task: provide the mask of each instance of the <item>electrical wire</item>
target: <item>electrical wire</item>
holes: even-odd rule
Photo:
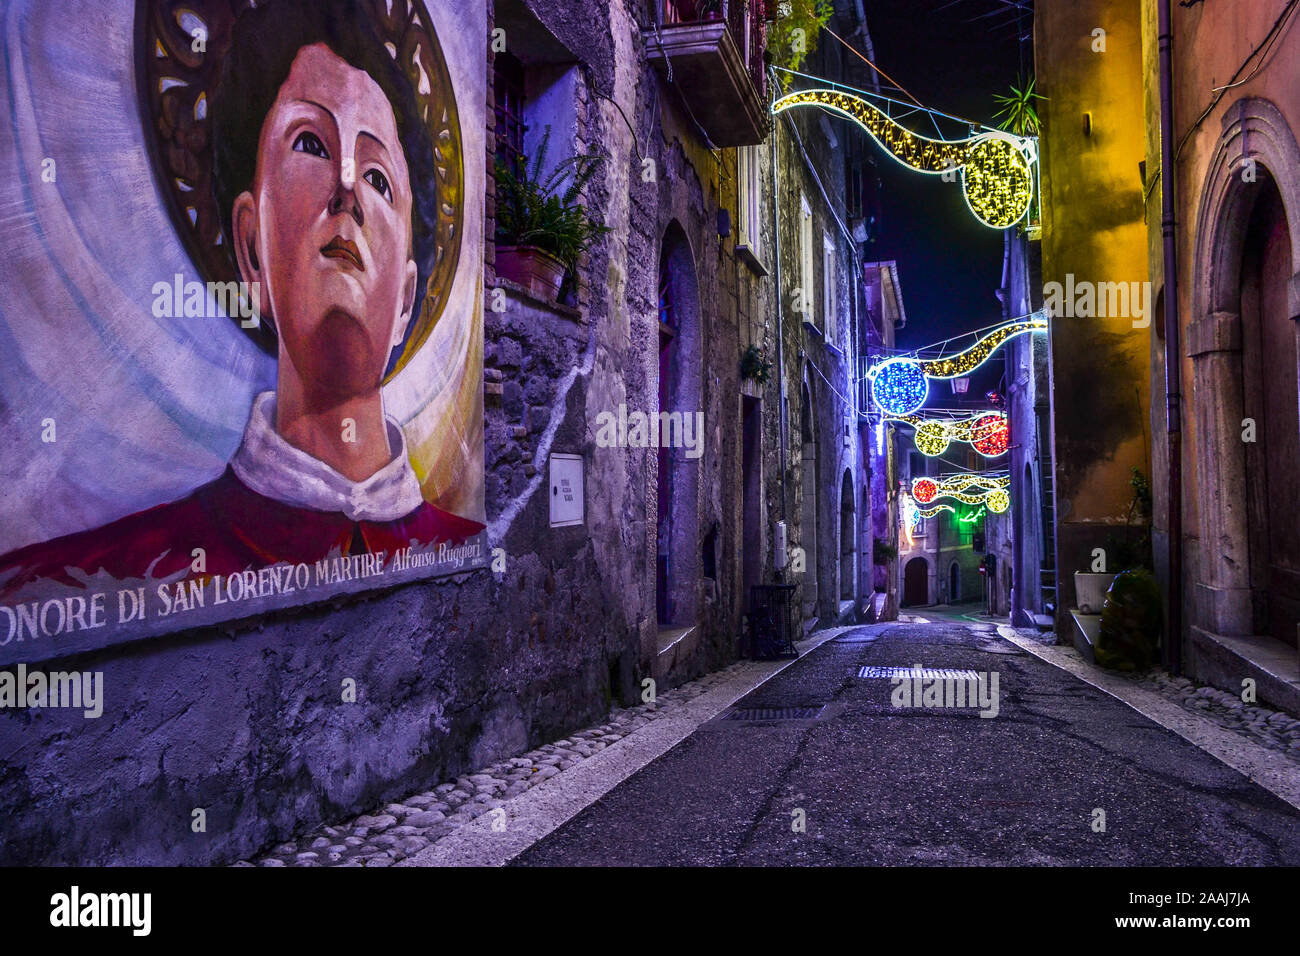
[[[1179,142],[1174,155],[1175,161],[1179,158],[1186,144],[1203,122],[1213,111],[1228,90],[1246,83],[1262,69],[1267,58],[1266,47],[1271,48],[1282,27],[1295,11],[1300,0],[1290,0],[1286,7],[1277,19],[1263,41],[1253,49],[1230,79],[1227,85],[1212,89],[1215,95],[1205,109],[1189,128]],[[1258,66],[1250,75],[1239,81],[1238,77],[1246,67],[1261,51],[1265,51]]]
[[[830,79],[778,66],[771,66],[773,70],[817,82],[826,86],[876,100],[914,112],[923,112],[932,117],[937,117],[957,122],[973,130],[998,131],[994,127],[940,110],[920,105],[913,105],[875,91],[865,90]],[[960,138],[968,139],[969,135]]]

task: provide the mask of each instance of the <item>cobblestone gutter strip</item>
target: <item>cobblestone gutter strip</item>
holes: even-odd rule
[[[325,827],[279,846],[254,861],[242,861],[235,866],[303,866],[500,865],[527,848],[737,700],[792,662],[787,661],[741,662],[660,695],[655,703],[612,711],[606,723],[421,792],[343,824]],[[802,654],[855,627],[839,627],[816,632],[798,645]]]
[[[1159,672],[1133,678],[1088,665],[1073,647],[1049,645],[1005,625],[998,627],[1000,636],[1043,660],[1066,671],[1124,703],[1151,720],[1182,737],[1300,810],[1300,738],[1294,733],[1296,721],[1262,706],[1245,704],[1230,695],[1210,688],[1198,688],[1190,681]]]

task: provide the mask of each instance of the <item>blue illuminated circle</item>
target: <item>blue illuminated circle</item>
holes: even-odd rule
[[[906,358],[895,358],[882,363],[877,369],[872,382],[872,397],[876,404],[886,413],[899,416],[909,414],[922,407],[928,396],[928,379],[918,361]]]

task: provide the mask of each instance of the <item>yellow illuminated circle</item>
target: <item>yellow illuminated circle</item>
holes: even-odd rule
[[[918,451],[927,456],[934,457],[943,453],[949,445],[949,440],[945,423],[941,421],[925,421],[916,428],[914,439],[914,444]]]
[[[1009,508],[1009,496],[1006,491],[999,489],[989,492],[986,498],[985,502],[989,510],[995,513],[1003,513]]]

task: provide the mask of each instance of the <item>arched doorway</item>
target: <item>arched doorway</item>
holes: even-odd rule
[[[949,567],[949,604],[958,604],[961,598],[960,585],[961,578],[959,563],[954,560]]]
[[[1290,231],[1300,220],[1300,147],[1281,110],[1265,99],[1247,96],[1226,108],[1218,144],[1210,156],[1196,223],[1191,305],[1186,332],[1193,377],[1192,387],[1184,393],[1194,415],[1195,494],[1208,505],[1195,510],[1200,552],[1181,598],[1192,626],[1219,635],[1270,634],[1293,646],[1300,615],[1300,531],[1291,506],[1300,487],[1300,438],[1297,434],[1298,368],[1295,338],[1300,307],[1300,245]]]
[[[696,581],[699,576],[699,550],[697,546],[698,473],[697,460],[686,456],[686,449],[665,447],[662,441],[657,451],[656,611],[659,628],[684,626],[694,622],[696,611]],[[699,296],[694,261],[685,235],[680,226],[673,222],[665,233],[659,262],[658,285],[658,412],[681,412],[683,417],[700,408]]]
[[[1247,526],[1250,537],[1250,586],[1256,596],[1254,630],[1294,645],[1300,617],[1300,524],[1295,517],[1295,503],[1300,497],[1300,395],[1297,390],[1296,324],[1289,314],[1288,296],[1292,251],[1287,219],[1280,194],[1270,175],[1260,171],[1260,185],[1245,233],[1240,276],[1242,351],[1242,401],[1245,420],[1255,422],[1255,441],[1245,443]]]
[[[806,380],[802,387],[800,420],[802,444],[801,475],[801,512],[800,535],[806,564],[803,579],[803,615],[805,620],[817,619],[818,578],[817,518],[818,514],[817,447],[812,388]]]
[[[841,602],[855,600],[857,539],[855,515],[855,506],[851,470],[846,470],[843,475],[840,502],[840,559],[839,563],[840,591],[839,597]]]
[[[928,566],[926,560],[920,557],[914,557],[907,562],[904,569],[904,590],[902,604],[906,606],[925,605],[928,601]]]

